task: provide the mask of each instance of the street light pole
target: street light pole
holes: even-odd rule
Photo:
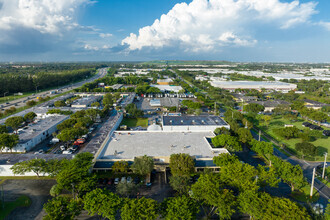
[[[327,157],[327,153],[325,153],[324,166],[323,165],[322,179],[324,179],[325,173],[326,161]]]
[[[311,187],[310,194],[310,198],[312,198],[313,194],[314,181],[315,175],[315,168],[313,168],[313,173]]]

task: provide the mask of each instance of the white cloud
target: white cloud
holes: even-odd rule
[[[318,23],[317,24],[323,27],[329,31],[330,31],[330,22],[326,22],[322,21]]]
[[[108,38],[114,36],[110,33],[101,33],[98,35],[102,38]]]
[[[309,22],[310,17],[317,12],[315,10],[316,2],[300,3],[296,0],[289,3],[280,2],[279,0],[194,0],[189,4],[183,3],[177,4],[166,14],[164,14],[150,26],[146,26],[140,29],[138,34],[131,33],[129,36],[122,40],[122,45],[128,44],[130,50],[139,50],[145,47],[160,48],[169,46],[180,47],[185,50],[198,51],[203,50],[208,51],[218,49],[222,46],[252,46],[258,42],[250,36],[251,30],[248,29],[257,24],[261,24],[274,25],[281,29],[285,29],[290,28],[298,24]]]
[[[61,34],[62,31],[67,30],[71,30],[74,28],[78,28],[79,26],[75,21],[75,12],[78,7],[84,4],[94,3],[93,1],[87,0],[0,0],[0,4],[3,6],[0,9],[0,30],[7,31],[11,30],[15,28],[20,27],[32,29],[46,34]]]

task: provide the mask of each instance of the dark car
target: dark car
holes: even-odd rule
[[[330,136],[330,130],[324,130],[323,133],[324,136]]]
[[[140,178],[139,177],[135,177],[133,182],[136,184],[139,184],[140,182]]]

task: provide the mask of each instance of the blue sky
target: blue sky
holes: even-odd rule
[[[330,62],[330,0],[313,1],[305,0],[296,1],[288,0],[192,0],[188,1],[168,0],[52,0],[45,1],[34,0],[0,0],[0,61],[135,61],[165,59],[196,60],[209,60],[287,62]]]

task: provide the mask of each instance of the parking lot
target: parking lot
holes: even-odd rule
[[[31,206],[22,208],[18,208],[9,215],[7,219],[14,220],[23,220],[36,219],[41,220],[43,215],[43,204],[47,202],[48,200],[52,198],[49,194],[50,188],[57,182],[54,180],[40,180],[35,179],[31,180],[7,180],[3,183],[4,195],[5,201],[13,201],[22,195],[28,196],[31,200]]]

